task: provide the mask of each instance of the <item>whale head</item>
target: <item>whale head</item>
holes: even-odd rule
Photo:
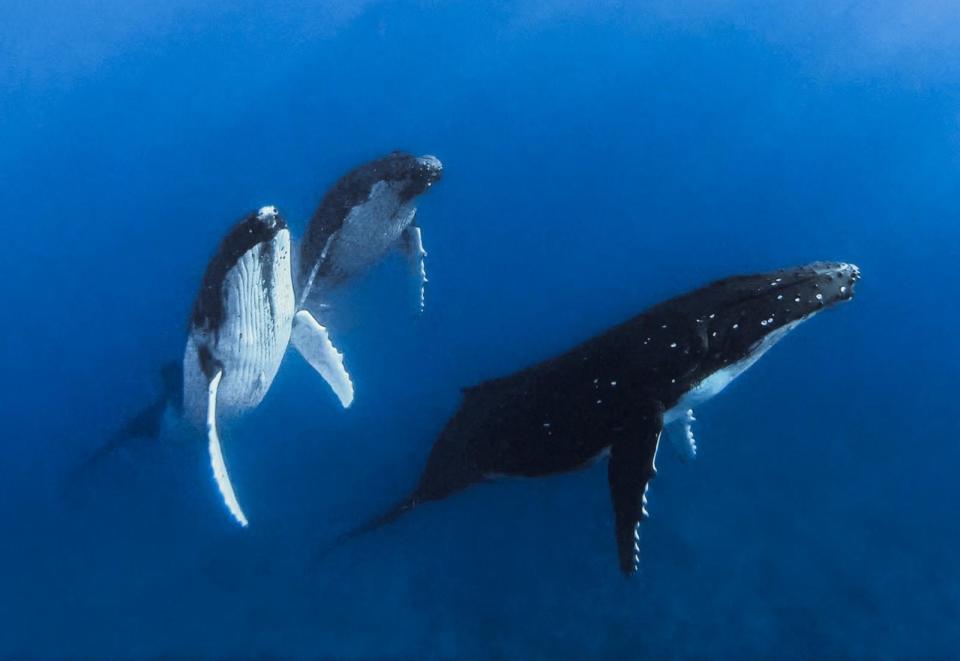
[[[283,229],[286,225],[276,206],[268,205],[262,207],[254,214],[249,217],[249,222],[253,225],[258,225],[268,230]]]
[[[853,298],[861,270],[855,265],[841,262],[815,262],[804,266],[783,269],[764,274],[733,277],[713,283],[687,297],[686,305],[697,308],[694,314],[702,328],[699,333],[704,349],[704,368],[717,368],[759,356],[796,326],[820,312]]]
[[[200,293],[194,303],[190,321],[193,326],[211,329],[219,328],[223,321],[224,281],[228,273],[245,254],[263,244],[267,245],[274,249],[277,241],[289,242],[289,234],[286,222],[275,206],[265,206],[249,213],[234,225],[223,239],[207,267]]]
[[[437,157],[430,155],[417,157],[401,152],[396,152],[387,158],[394,159],[393,167],[396,179],[400,185],[400,198],[404,201],[410,200],[425,192],[435,183],[441,179],[443,172],[443,165]]]

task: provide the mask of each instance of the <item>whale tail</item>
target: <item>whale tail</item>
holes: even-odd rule
[[[106,458],[132,441],[141,438],[156,439],[160,434],[166,409],[170,406],[181,408],[182,395],[180,391],[182,379],[182,368],[177,362],[171,361],[161,368],[163,389],[159,397],[130,418],[99,447],[92,453],[71,473],[67,483],[71,485]]]
[[[332,552],[344,545],[356,539],[390,524],[415,507],[421,502],[415,494],[403,498],[392,507],[383,513],[341,534],[317,552],[315,559],[319,562]]]
[[[317,560],[321,559],[339,547],[349,542],[392,523],[409,511],[424,503],[441,500],[488,479],[470,455],[468,439],[464,432],[460,418],[464,411],[472,412],[465,402],[454,418],[447,424],[431,451],[422,475],[415,490],[382,514],[342,534],[317,553]],[[467,391],[468,402],[482,392],[482,388],[474,388]]]

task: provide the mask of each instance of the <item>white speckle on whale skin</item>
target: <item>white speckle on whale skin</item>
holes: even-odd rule
[[[739,325],[740,324],[735,323],[732,327],[734,329],[738,329]]]
[[[668,326],[665,324],[661,326],[662,329],[666,329]]]
[[[547,422],[544,422],[542,426],[545,428],[549,428],[551,427],[551,423]]]
[[[817,293],[815,297],[818,301],[822,301],[823,300],[823,296],[821,293]]]
[[[617,385],[617,381],[611,381],[610,384],[612,387],[616,387]]]
[[[718,331],[713,331],[712,336],[715,337],[716,337],[718,333],[716,332]]]
[[[670,348],[675,348],[677,347],[677,343],[675,342],[674,342],[670,344]]]
[[[715,316],[715,312],[714,314],[710,314],[709,317],[710,319],[714,319],[716,315]]]
[[[847,292],[846,291],[846,286],[841,286],[840,288],[840,292],[843,293]]]
[[[781,300],[783,299],[783,295],[781,294],[777,296],[777,300]]]
[[[598,399],[597,401],[596,399],[596,404],[602,404],[602,400]]]
[[[768,325],[768,321],[766,320],[762,320],[761,322],[761,326],[765,326],[764,327]]]
[[[800,303],[801,301],[800,297],[797,297],[793,300],[795,300],[795,303]]]

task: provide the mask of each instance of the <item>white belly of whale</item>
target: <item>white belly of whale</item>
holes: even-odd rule
[[[413,220],[415,208],[411,203],[401,204],[398,192],[393,185],[380,181],[373,188],[367,201],[353,208],[338,231],[327,258],[331,266],[329,273],[332,277],[343,278],[360,273],[373,265],[389,250],[396,245],[403,231]]]
[[[765,336],[754,348],[747,357],[709,375],[696,386],[683,395],[678,403],[664,413],[664,427],[684,417],[687,411],[695,408],[711,399],[722,391],[734,380],[754,364],[771,348],[806,318],[785,325]]]
[[[275,377],[289,342],[295,305],[291,273],[289,232],[283,229],[273,241],[272,250],[260,245],[245,253],[226,275],[224,282],[224,317],[219,331],[191,330],[184,357],[184,411],[187,418],[198,427],[205,425],[208,382],[200,367],[197,349],[202,345],[209,346],[213,358],[223,364],[223,374],[218,393],[218,411],[221,416],[236,415],[257,406],[261,402]]]

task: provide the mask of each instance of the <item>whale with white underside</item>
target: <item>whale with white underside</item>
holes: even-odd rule
[[[851,298],[860,274],[851,264],[820,262],[758,275],[731,277],[665,302],[557,356],[516,373],[465,389],[461,406],[448,422],[433,447],[416,489],[386,514],[342,536],[335,545],[392,521],[421,503],[441,499],[472,485],[502,476],[541,476],[576,470],[608,455],[608,480],[614,515],[620,570],[629,575],[637,571],[640,521],[645,517],[646,489],[656,472],[655,459],[663,428],[676,427],[679,447],[688,455],[693,454],[692,409],[715,396],[795,327],[827,308]]]
[[[236,416],[255,407],[262,401],[275,377],[289,343],[295,304],[291,272],[290,234],[285,222],[272,205],[250,214],[234,226],[223,240],[206,270],[199,293],[194,303],[183,361],[183,415],[198,428],[206,430],[210,460],[214,478],[226,505],[234,519],[244,527],[248,523],[229,478],[218,431],[219,418]]]
[[[415,219],[417,198],[441,178],[443,166],[435,156],[418,157],[403,152],[394,152],[356,168],[337,181],[326,194],[310,221],[299,248],[294,280],[297,293],[297,312],[293,321],[292,344],[327,381],[345,408],[351,404],[354,394],[353,383],[343,365],[343,355],[331,344],[326,327],[319,321],[331,291],[371,268],[391,250],[398,249],[405,253],[419,282],[419,308],[423,309],[426,278],[422,232]]]

